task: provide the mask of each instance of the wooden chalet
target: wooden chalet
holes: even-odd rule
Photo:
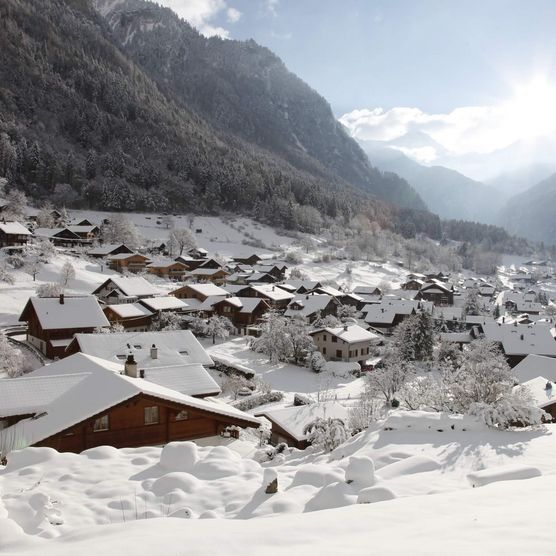
[[[80,238],[84,240],[91,241],[98,239],[100,235],[101,231],[99,227],[95,225],[71,225],[66,227]]]
[[[188,273],[190,277],[200,283],[205,283],[210,282],[217,285],[224,285],[229,274],[227,271],[222,268],[209,268],[201,267],[193,270]]]
[[[210,297],[220,296],[225,297],[229,295],[226,290],[212,283],[208,283],[206,284],[187,284],[169,293],[179,299],[195,299],[202,302],[206,300]]]
[[[35,237],[47,239],[56,246],[67,247],[72,247],[78,245],[90,245],[93,240],[84,239],[77,234],[66,227],[67,228],[35,228],[34,233]]]
[[[253,254],[248,257],[234,257],[233,261],[239,264],[247,265],[252,266],[258,263],[262,260],[257,254]]]
[[[92,294],[99,298],[102,302],[109,304],[134,303],[141,299],[160,295],[160,290],[142,277],[112,276],[95,289]]]
[[[154,313],[140,303],[125,303],[121,304],[111,304],[103,308],[104,313],[111,325],[117,324],[122,326],[124,330],[129,332],[136,331],[146,331],[150,329]]]
[[[270,306],[265,300],[260,298],[240,297],[227,297],[213,304],[212,308],[214,313],[228,318],[239,332],[245,333],[248,327],[258,324],[266,312],[270,311]]]
[[[23,438],[27,446],[47,446],[59,451],[76,453],[105,444],[117,448],[162,445],[170,442],[215,437],[224,433],[229,427],[256,428],[260,425],[259,420],[230,406],[192,397],[143,379],[131,354],[126,360],[124,373],[115,372],[109,361],[105,371],[81,372],[81,361],[72,374],[20,378],[11,380],[11,403],[12,423],[0,432],[0,443],[7,452],[22,447],[17,444],[9,446],[10,438]],[[39,380],[44,383],[43,388],[31,387]],[[46,389],[49,393],[48,400],[39,392]]]
[[[295,295],[284,290],[276,285],[250,285],[243,289],[237,294],[246,297],[258,297],[266,300],[272,308],[285,310],[292,299],[294,299]]]
[[[150,261],[148,257],[138,253],[121,253],[109,257],[109,267],[112,269],[121,273],[126,272],[136,273],[143,272]]]
[[[13,221],[6,222],[5,220],[0,223],[0,247],[12,247],[25,245],[30,237],[32,236],[31,232],[20,223]]]
[[[414,299],[429,301],[433,303],[437,306],[450,306],[454,304],[454,292],[453,287],[450,287],[436,280],[427,283],[420,288]]]
[[[76,333],[92,333],[98,328],[108,327],[109,323],[98,302],[94,296],[78,297],[67,297],[62,294],[55,298],[48,298],[30,297],[19,318],[19,322],[27,322],[27,341],[37,348],[48,358],[64,357],[66,348]]]
[[[146,268],[148,272],[157,276],[175,281],[182,281],[186,276],[189,269],[187,265],[182,262],[169,259],[164,259],[162,260],[156,260],[147,264]]]

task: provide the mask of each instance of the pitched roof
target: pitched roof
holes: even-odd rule
[[[309,294],[305,295],[298,295],[289,303],[284,315],[288,317],[299,316],[307,317],[325,309],[332,301],[338,304],[334,297],[326,294]]]
[[[145,373],[145,379],[159,385],[191,396],[214,395],[220,393],[220,388],[211,376],[201,364],[181,364],[149,368]],[[45,366],[25,376],[40,377],[58,375],[72,375],[79,372],[110,372],[119,374],[124,371],[124,361],[112,361],[83,353],[77,353],[68,357]],[[144,364],[140,368],[144,369]]]
[[[271,284],[266,285],[254,285],[250,286],[251,289],[266,297],[267,297],[273,301],[290,300],[294,298],[294,294],[288,292],[278,287]]]
[[[280,427],[298,441],[305,439],[304,428],[318,418],[338,418],[346,422],[348,418],[348,411],[345,407],[334,401],[329,401],[307,405],[296,406],[273,410],[271,409],[258,414],[267,418]]]
[[[125,244],[119,243],[121,244],[103,244],[102,246],[98,246],[92,249],[87,252],[88,255],[110,255],[114,251],[119,248],[123,247],[129,249]]]
[[[208,283],[203,284],[187,284],[182,287],[187,287],[201,295],[208,296],[225,296],[229,293],[224,289],[214,284]],[[179,288],[180,291],[183,288]]]
[[[513,368],[512,372],[519,382],[523,383],[540,376],[545,377],[553,381],[556,381],[556,359],[552,357],[549,357],[533,354],[528,355]]]
[[[162,294],[160,290],[154,286],[143,277],[134,277],[112,276],[92,292],[96,294],[105,288],[114,286],[114,289],[118,289],[126,296],[134,297],[135,296],[154,296]]]
[[[140,300],[140,303],[145,306],[149,309],[153,311],[178,310],[182,310],[186,309],[188,305],[184,301],[173,296],[158,296],[160,297],[148,298],[144,298]]]
[[[28,445],[39,442],[138,395],[143,394],[217,415],[224,419],[228,418],[240,420],[256,427],[260,424],[259,420],[230,406],[207,400],[195,398],[139,378],[133,378],[115,373],[91,372],[93,373],[80,373],[84,378],[47,406],[44,415],[34,419],[25,419],[0,432],[0,441],[3,435],[11,434],[12,429],[19,430]]]
[[[31,232],[20,223],[13,221],[11,222],[0,222],[0,231],[1,231],[8,235],[32,235]]]
[[[349,326],[343,326],[331,328],[326,328],[318,329],[310,333],[312,335],[321,331],[325,331],[339,338],[348,343],[353,343],[374,340],[379,338],[378,335],[365,329],[358,325],[354,324]]]
[[[31,297],[28,301],[18,321],[24,321],[28,310],[32,307],[34,310],[43,330],[62,329],[67,329],[92,328],[109,326],[109,323],[104,314],[97,300],[94,296],[88,296],[84,297],[64,297],[64,301],[62,304],[59,298],[47,298]]]
[[[535,354],[556,357],[556,342],[551,334],[549,326],[544,325],[516,324],[500,324],[496,322],[488,322],[483,325],[483,330],[487,340],[501,343],[504,351],[506,355],[520,355]]]
[[[109,305],[104,310],[110,309],[117,315],[121,318],[138,318],[143,317],[152,316],[152,312],[140,303],[125,303],[121,304],[117,304]]]
[[[556,403],[556,384],[548,380],[543,376],[539,376],[523,383],[521,386],[525,386],[531,394],[538,407],[544,408]],[[548,384],[551,387],[547,388]]]

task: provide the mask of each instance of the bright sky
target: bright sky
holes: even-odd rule
[[[335,113],[357,138],[395,142],[409,133],[412,138],[403,143],[409,154],[424,162],[434,162],[443,151],[453,156],[490,153],[518,141],[525,142],[556,133],[556,0],[162,0],[158,0],[176,10],[206,35],[215,34],[235,39],[253,38],[279,55],[290,68],[329,101]]]

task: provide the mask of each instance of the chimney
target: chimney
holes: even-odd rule
[[[344,331],[348,331],[348,325],[346,324],[344,324]]]
[[[144,379],[145,377],[145,371],[146,370],[143,369],[139,370],[139,375],[141,379]]]
[[[548,380],[545,386],[545,390],[551,390],[552,388],[552,383],[549,381]]]
[[[62,292],[59,296],[59,303],[63,305],[65,301],[64,299],[64,295]]]
[[[157,359],[158,357],[158,349],[155,344],[152,344],[150,351],[151,360],[152,359]]]
[[[130,353],[127,357],[124,368],[126,377],[127,376],[131,376],[129,377],[137,378],[138,374],[138,371],[137,364],[132,353]]]

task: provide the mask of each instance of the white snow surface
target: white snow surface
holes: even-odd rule
[[[412,554],[467,554],[473,551],[482,554],[553,554],[552,524],[552,494],[556,485],[554,424],[532,430],[498,431],[481,427],[439,431],[429,427],[431,421],[449,422],[451,418],[416,412],[412,415],[413,425],[387,431],[383,422],[354,437],[329,454],[292,450],[264,466],[246,456],[246,442],[233,440],[226,446],[199,446],[189,442],[134,449],[95,448],[79,454],[60,454],[48,448],[30,448],[13,453],[7,468],[0,472],[0,552],[8,554],[112,554],[124,550],[139,554],[179,554],[186,545],[188,554],[283,554],[285,547],[291,554],[368,554],[370,546],[376,554],[405,550]],[[265,486],[275,477],[279,481],[277,494],[265,494]],[[395,413],[399,422],[406,419],[407,413]],[[256,519],[273,515],[274,519]]]

